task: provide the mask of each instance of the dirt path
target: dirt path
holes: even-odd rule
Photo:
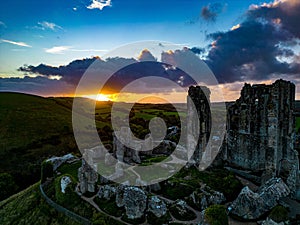
[[[184,224],[198,224],[202,221],[202,217],[201,212],[196,210],[188,205],[187,204],[187,208],[195,213],[196,217],[194,220],[186,221],[182,221],[178,220],[171,215],[173,220],[170,222],[174,222]],[[157,196],[162,199],[166,201],[166,202],[171,204],[175,202],[174,200],[169,199],[157,194],[155,194]],[[155,193],[151,193],[153,194]]]
[[[122,220],[121,221],[121,217],[116,217],[105,212],[98,207],[98,206],[93,200],[95,196],[89,198],[82,196],[81,197],[81,198],[90,204],[98,210],[96,211],[98,211],[106,215],[107,216],[108,216],[124,224],[130,225],[132,225],[128,223]]]

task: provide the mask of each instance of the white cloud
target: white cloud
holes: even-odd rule
[[[239,24],[236,25],[231,28],[231,31],[235,30],[240,28],[242,26]]]
[[[70,49],[72,47],[70,46],[55,46],[51,48],[45,50],[45,52],[53,54],[64,54],[62,53]]]
[[[75,49],[71,46],[54,46],[54,47],[47,49],[45,49],[45,52],[53,54],[62,54],[67,51],[78,52],[105,52],[108,50],[100,49]]]
[[[92,0],[92,3],[88,6],[86,7],[89,9],[96,9],[103,10],[103,8],[107,6],[111,7],[112,6],[111,4],[111,0]]]
[[[62,27],[56,24],[51,22],[44,21],[42,22],[38,22],[38,25],[40,26],[35,27],[43,30],[45,30],[49,29],[54,31],[55,30],[62,29]]]
[[[1,21],[0,22],[0,27],[2,27],[6,28],[7,27],[5,23]]]
[[[2,42],[7,43],[23,47],[33,47],[23,42],[17,42],[9,40],[1,39],[0,40]]]

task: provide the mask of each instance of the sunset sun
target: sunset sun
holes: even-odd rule
[[[93,94],[95,95],[91,94],[93,95],[87,95],[83,96],[97,101],[110,101],[113,99],[110,99],[108,95],[102,94]]]

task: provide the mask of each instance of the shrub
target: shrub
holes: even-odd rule
[[[274,221],[278,223],[283,222],[288,220],[288,210],[282,206],[278,205],[279,206],[276,206],[272,209],[270,214],[269,217],[270,218]]]
[[[208,207],[205,212],[205,218],[209,223],[211,225],[228,225],[228,217],[226,213],[226,209],[225,206],[221,205],[213,205],[209,207]]]
[[[93,199],[95,200],[94,201],[99,207],[101,209],[105,212],[111,215],[118,217],[122,216],[123,212],[124,214],[124,209],[117,206],[115,201],[113,200],[107,200],[101,199],[97,197]]]
[[[69,209],[75,207],[80,201],[79,197],[75,192],[75,184],[76,186],[75,180],[72,176],[68,174],[65,174],[60,176],[55,179],[55,196],[57,203],[62,205]],[[65,176],[71,177],[70,178],[72,182],[66,187],[65,192],[66,193],[62,193],[61,188],[61,178]]]

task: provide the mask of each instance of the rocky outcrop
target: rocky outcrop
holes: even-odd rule
[[[269,218],[268,218],[262,222],[261,225],[284,225],[289,223],[281,222],[278,223]]]
[[[223,193],[215,191],[206,186],[204,188],[198,189],[192,193],[189,197],[189,198],[198,209],[203,210],[207,208],[208,206],[216,204],[221,204],[221,203],[226,201],[226,199]]]
[[[56,156],[50,158],[46,160],[47,162],[50,161],[53,165],[53,171],[56,171],[59,166],[66,162],[71,161],[75,159],[76,159],[76,157],[70,153],[70,154],[65,155],[60,157],[56,157]]]
[[[258,192],[254,192],[250,190],[247,186],[243,188],[241,192],[237,198],[228,208],[231,213],[244,219],[249,220],[257,219],[277,205],[280,198],[287,196],[291,193],[287,185],[279,178],[272,178],[259,188]]]
[[[151,196],[153,197],[150,197],[148,205],[148,211],[152,212],[156,217],[160,217],[164,216],[167,212],[167,206],[165,202],[163,200],[156,196]]]
[[[139,218],[143,216],[147,206],[147,196],[145,192],[141,189],[136,187],[126,187],[124,190],[123,199],[124,205],[126,212],[127,217],[130,219],[134,219]]]
[[[97,195],[99,198],[103,198],[104,199],[109,200],[115,197],[116,195],[116,187],[109,185],[105,185],[100,187],[98,192]]]
[[[189,213],[189,208],[188,210],[187,203],[183,200],[176,200],[175,204],[173,204],[173,207],[175,207],[178,213],[182,216],[187,215],[185,214]]]
[[[81,193],[90,192],[95,192],[95,185],[98,179],[98,174],[83,158],[82,161],[82,165],[78,170],[78,177],[80,185],[80,191]]]
[[[60,183],[61,181],[61,192],[64,193],[65,193],[65,191],[68,185],[72,182],[70,177],[68,176],[64,176],[62,177]]]

